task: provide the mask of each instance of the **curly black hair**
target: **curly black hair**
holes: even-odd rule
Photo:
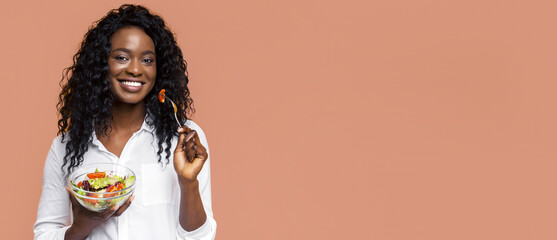
[[[187,119],[187,115],[194,114],[193,101],[190,96],[186,64],[181,50],[177,44],[174,36],[161,17],[152,14],[144,6],[125,4],[117,9],[113,9],[104,17],[93,24],[85,35],[79,50],[73,57],[73,65],[65,70],[60,84],[62,88],[57,106],[59,114],[58,127],[58,135],[62,135],[62,142],[67,137],[66,152],[62,168],[67,165],[68,172],[82,164],[84,155],[93,139],[94,128],[100,130],[100,134],[106,134],[111,128],[112,116],[110,111],[113,103],[113,97],[110,91],[111,84],[107,77],[109,70],[108,60],[111,49],[111,36],[118,30],[127,26],[135,26],[140,28],[153,40],[155,47],[157,73],[154,87],[144,99],[146,106],[147,123],[155,128],[155,134],[158,140],[158,162],[162,164],[161,157],[165,143],[166,163],[169,163],[171,140],[177,133],[177,126],[170,105],[161,106],[157,100],[158,92],[162,89],[166,89],[166,94],[174,100],[179,110],[177,114],[179,120],[184,123]]]

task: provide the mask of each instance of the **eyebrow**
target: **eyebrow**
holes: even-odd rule
[[[131,50],[130,50],[126,48],[116,48],[118,49],[114,49],[110,52],[118,51],[122,51],[127,53],[131,53]],[[142,52],[142,55],[149,54],[157,55],[155,53],[155,52],[148,50],[146,50]]]

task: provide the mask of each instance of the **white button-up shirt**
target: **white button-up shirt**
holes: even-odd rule
[[[144,121],[141,129],[133,134],[126,144],[119,158],[107,150],[93,133],[93,140],[84,156],[83,164],[104,163],[115,163],[123,165],[133,170],[136,176],[135,198],[127,210],[120,217],[112,217],[106,222],[100,225],[90,233],[87,239],[95,240],[117,239],[121,240],[152,239],[214,239],[216,231],[216,223],[213,217],[211,202],[210,154],[198,176],[200,194],[207,217],[206,222],[199,228],[191,232],[187,232],[179,225],[180,190],[177,175],[173,166],[173,152],[177,143],[177,136],[172,139],[171,155],[168,163],[163,167],[158,161],[157,151],[158,147],[153,128]],[[34,226],[35,239],[63,239],[66,231],[71,223],[73,218],[67,191],[66,169],[62,170],[63,159],[65,155],[65,142],[61,143],[61,136],[57,136],[53,142],[46,159],[44,168],[42,192],[37,215],[37,220]],[[187,121],[186,126],[197,131],[202,144],[209,151],[206,138],[200,127],[192,121]],[[164,150],[160,161],[166,163]]]

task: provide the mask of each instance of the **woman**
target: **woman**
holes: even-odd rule
[[[118,9],[112,10],[87,32],[78,52],[74,57],[74,64],[67,70],[59,104],[59,135],[54,141],[45,162],[42,191],[37,218],[34,228],[35,239],[213,239],[216,229],[211,206],[210,168],[207,144],[203,131],[193,122],[187,119],[186,114],[192,112],[192,103],[187,85],[186,66],[181,52],[172,34],[160,17],[149,13],[144,7],[133,5],[123,5]],[[113,208],[101,214],[90,211],[80,205],[66,188],[67,184],[66,176],[81,165],[93,163],[117,163],[131,168],[137,175],[135,193],[119,208]],[[166,89],[166,95],[173,99],[178,107],[177,119],[187,127],[179,128],[174,117],[172,107],[167,103],[163,104],[157,101],[158,91]]]

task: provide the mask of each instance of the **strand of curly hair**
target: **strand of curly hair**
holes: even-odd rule
[[[166,89],[166,94],[174,99],[179,110],[177,115],[179,120],[184,123],[187,119],[187,115],[194,114],[193,101],[187,86],[188,82],[186,63],[173,35],[161,17],[152,14],[144,7],[137,5],[124,4],[120,8],[111,10],[106,16],[93,24],[85,35],[79,50],[73,57],[73,65],[65,70],[60,84],[62,88],[57,106],[59,115],[58,126],[58,134],[62,136],[62,141],[67,140],[65,157],[62,169],[67,166],[68,173],[82,164],[84,155],[93,139],[92,135],[95,129],[105,136],[111,129],[112,116],[110,111],[113,102],[113,98],[110,92],[111,85],[107,77],[109,70],[108,59],[111,48],[110,37],[120,28],[128,26],[138,26],[154,41],[157,66],[157,74],[155,84],[144,100],[146,105],[147,124],[154,127],[158,146],[157,153],[159,157],[158,162],[162,163],[161,155],[164,149],[167,165],[169,161],[171,140],[176,135],[177,128],[172,111],[166,108],[170,105],[160,105],[157,100],[158,92],[162,89]]]

